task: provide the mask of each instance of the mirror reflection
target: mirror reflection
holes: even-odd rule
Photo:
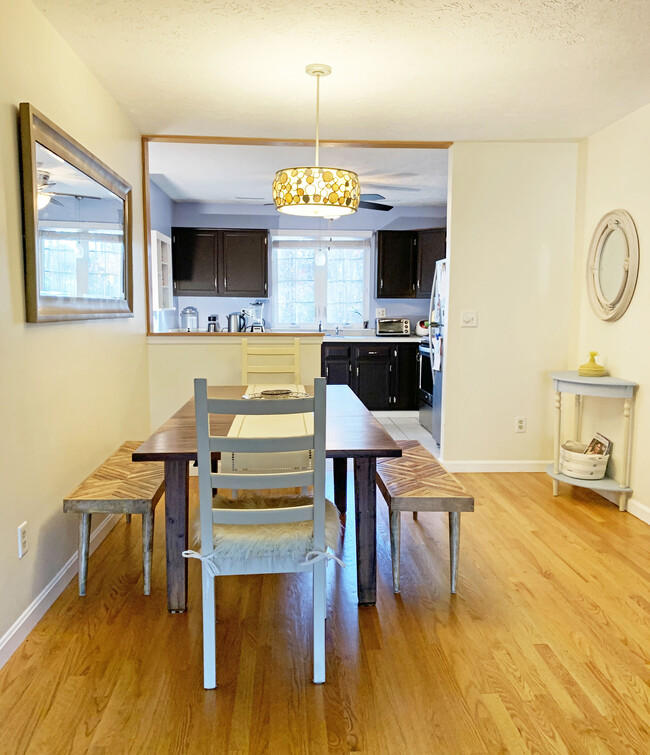
[[[620,227],[615,227],[604,241],[600,255],[598,273],[598,280],[604,300],[608,302],[614,301],[625,282],[625,261],[627,254],[627,242],[624,234]]]
[[[125,297],[124,266],[125,262],[124,203],[118,196],[42,145],[36,142],[38,228],[40,263],[39,289],[41,295],[52,295],[74,297],[120,299]]]

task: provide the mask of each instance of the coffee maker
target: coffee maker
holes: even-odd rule
[[[263,316],[264,302],[259,300],[250,303],[249,307],[242,310],[242,313],[248,318],[246,328],[249,332],[265,332],[265,323]]]

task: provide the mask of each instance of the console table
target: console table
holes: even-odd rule
[[[627,507],[627,500],[632,490],[629,486],[629,474],[634,396],[637,383],[612,377],[583,377],[578,375],[577,370],[551,373],[555,391],[555,420],[553,464],[548,466],[546,471],[553,479],[553,494],[558,495],[559,481],[581,487],[617,493],[619,510],[625,511]],[[622,464],[619,481],[607,475],[601,480],[583,480],[561,474],[559,469],[562,399],[562,393],[575,394],[574,440],[579,440],[584,396],[623,399],[623,437]]]

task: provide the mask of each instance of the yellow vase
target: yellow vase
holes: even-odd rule
[[[595,358],[599,352],[593,351],[589,351],[589,359],[587,363],[579,366],[578,373],[580,376],[593,377],[600,377],[605,375],[606,371],[604,367],[596,363]]]

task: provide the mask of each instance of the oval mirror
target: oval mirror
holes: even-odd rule
[[[633,295],[638,275],[639,251],[637,232],[631,216],[623,210],[616,210],[605,215],[598,224],[591,241],[587,269],[587,284],[589,297],[592,308],[602,320],[615,320],[621,317],[628,307]]]

